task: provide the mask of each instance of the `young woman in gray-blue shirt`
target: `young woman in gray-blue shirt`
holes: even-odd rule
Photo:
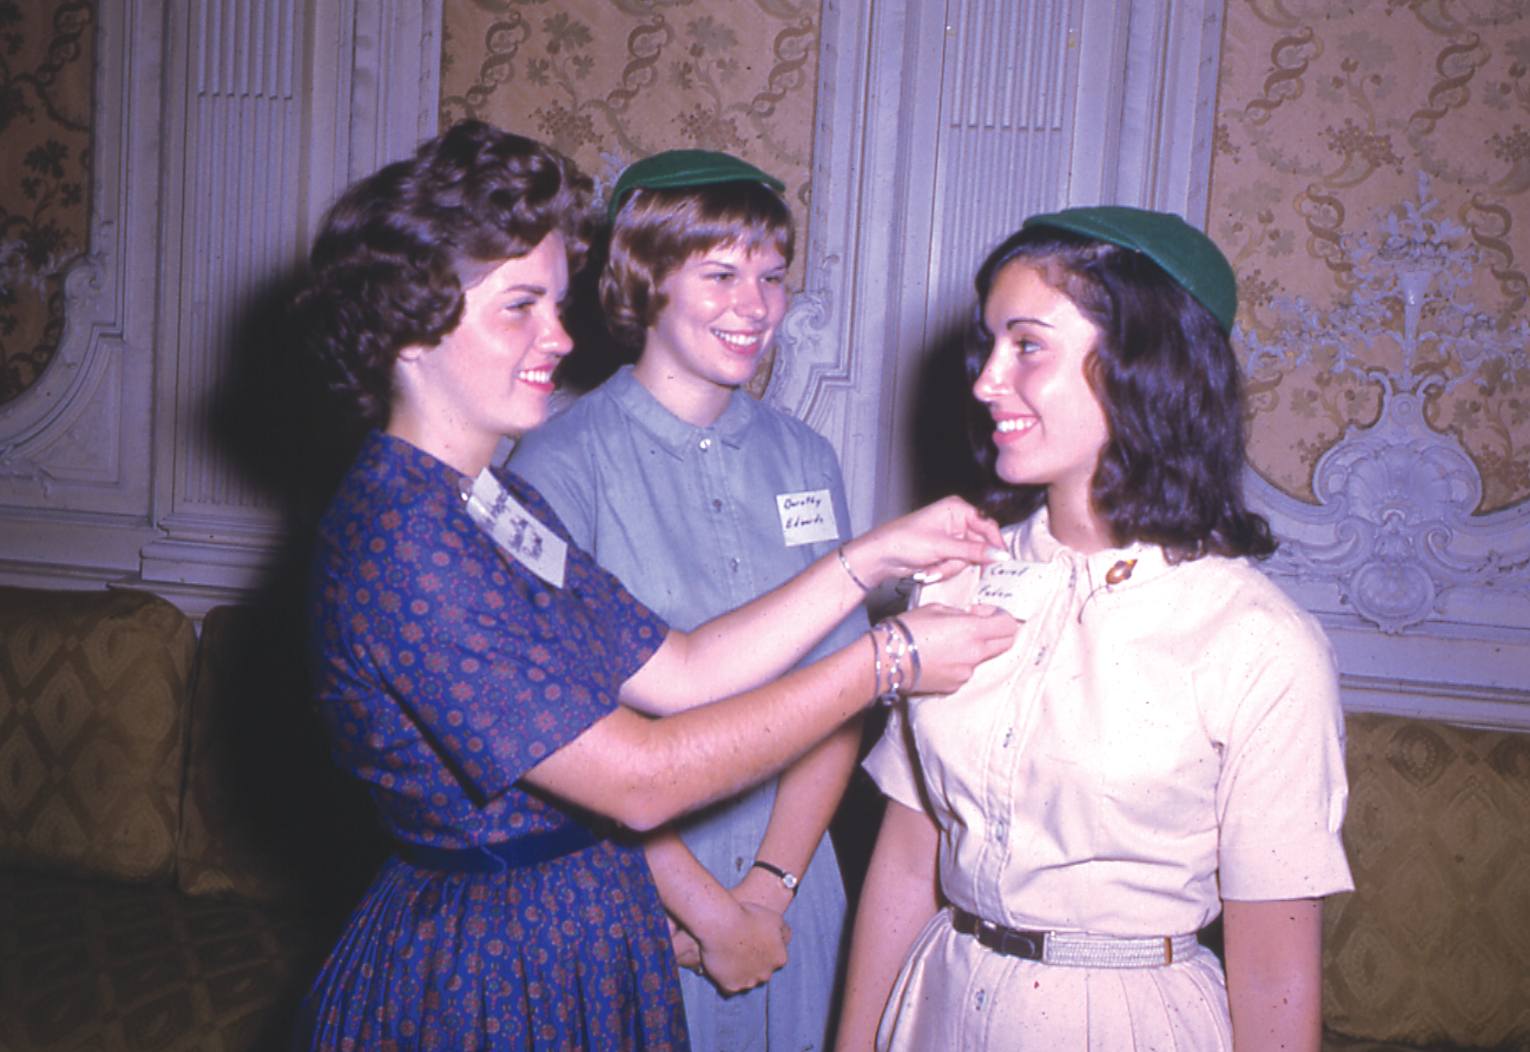
[[[520,443],[509,465],[540,490],[581,545],[673,626],[690,629],[775,587],[851,536],[838,459],[827,442],[804,423],[745,394],[785,313],[794,228],[777,180],[727,153],[677,149],[639,161],[623,172],[612,195],[613,238],[599,290],[610,328],[617,339],[641,351],[639,358]],[[694,1048],[785,1052],[826,1047],[843,941],[845,897],[833,849],[825,832],[855,761],[859,724],[852,722],[773,781],[680,823],[647,843],[647,854],[675,930],[687,1019]],[[809,659],[839,648],[867,628],[859,609],[827,636]]]

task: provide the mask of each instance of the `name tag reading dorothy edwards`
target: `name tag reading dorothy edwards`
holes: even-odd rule
[[[561,589],[564,583],[568,544],[539,521],[508,493],[487,468],[474,479],[470,492],[463,494],[469,516],[507,554],[549,585]]]
[[[839,536],[831,495],[828,489],[779,494],[776,498],[786,547],[838,540]]]

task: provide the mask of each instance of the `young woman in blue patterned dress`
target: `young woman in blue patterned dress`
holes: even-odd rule
[[[613,335],[638,358],[517,444],[509,466],[543,493],[578,543],[674,627],[691,628],[779,585],[849,538],[849,517],[838,459],[829,443],[802,421],[742,391],[762,364],[787,307],[786,272],[793,250],[793,223],[778,180],[728,153],[689,149],[660,152],[628,166],[612,191],[610,249],[600,282],[601,304]],[[651,836],[646,849],[664,904],[675,920],[688,1028],[696,1052],[814,1052],[827,1046],[844,936],[845,892],[827,828],[854,767],[860,722],[851,721],[781,776],[677,824],[676,835]],[[755,960],[733,951],[749,948],[748,931],[784,914],[791,943]],[[866,631],[866,614],[856,609],[808,655],[808,660],[832,652]]]
[[[850,542],[778,590],[691,633],[672,632],[576,546],[537,492],[508,472],[487,470],[497,442],[542,422],[555,366],[571,345],[558,315],[588,230],[589,182],[552,150],[477,122],[463,122],[347,190],[330,212],[312,250],[310,279],[293,308],[305,340],[332,371],[334,386],[373,427],[320,524],[312,581],[312,643],[319,697],[339,763],[369,786],[382,825],[396,844],[332,950],[304,1005],[298,1044],[317,1049],[685,1049],[687,1042],[667,924],[642,853],[618,831],[652,829],[690,808],[734,794],[792,761],[862,708],[881,685],[871,656],[891,649],[853,645],[765,686],[861,600],[861,586],[922,570],[943,575],[984,557],[998,537],[992,523],[958,501],[939,504]],[[923,664],[921,690],[949,691],[1013,636],[1012,620],[939,609],[907,618]],[[907,648],[896,664],[905,684],[918,675]]]

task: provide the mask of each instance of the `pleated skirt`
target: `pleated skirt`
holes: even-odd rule
[[[452,873],[416,868],[395,858],[386,863],[357,907],[305,1000],[295,1047],[319,1050],[451,1050],[463,1052],[559,1052],[588,1049],[678,1052],[689,1050],[675,964],[664,914],[644,859],[636,849],[603,841],[590,848],[536,866],[493,873]]]

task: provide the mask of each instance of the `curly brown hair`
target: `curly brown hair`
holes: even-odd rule
[[[464,120],[419,146],[411,158],[392,163],[349,186],[329,209],[314,244],[306,284],[293,299],[291,319],[295,333],[319,363],[327,386],[369,426],[385,425],[392,405],[392,369],[401,348],[435,345],[459,324],[466,291],[502,261],[527,254],[552,232],[563,235],[572,273],[582,265],[597,218],[592,209],[593,184],[567,158],[539,143],[476,120]]]
[[[735,181],[699,186],[667,189],[641,188],[634,191],[619,212],[611,232],[608,258],[599,280],[599,299],[612,337],[629,350],[641,349],[647,328],[657,319],[667,303],[660,287],[666,278],[693,257],[723,245],[737,244],[752,252],[767,244],[778,250],[789,265],[794,251],[794,225],[788,206],[774,190],[758,182]]]

